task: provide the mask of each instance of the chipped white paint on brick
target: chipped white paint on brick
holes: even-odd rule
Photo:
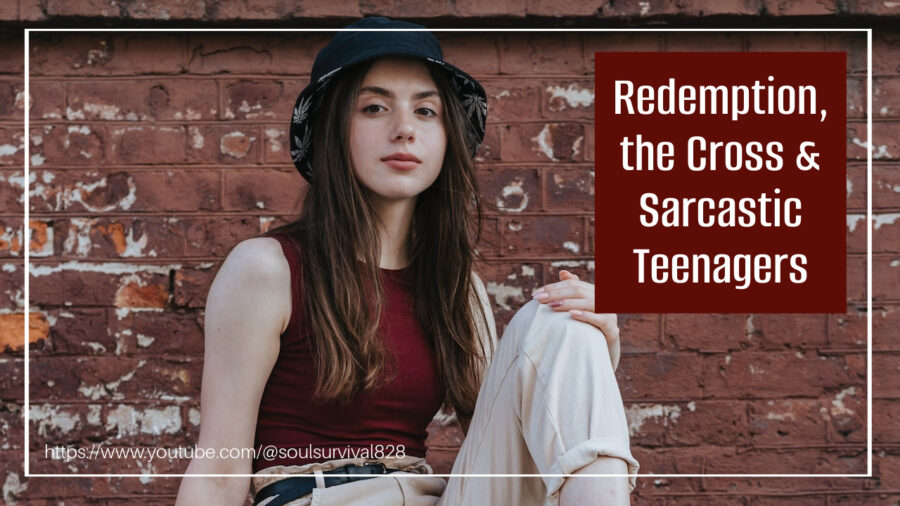
[[[234,131],[223,135],[220,141],[220,150],[222,153],[235,158],[242,158],[249,152],[252,144],[257,139],[251,136],[249,137],[243,133],[238,131]],[[226,142],[230,139],[242,139],[244,138],[248,139],[246,149],[242,151],[237,151],[231,150],[226,147]]]
[[[753,364],[749,364],[749,369],[751,373],[752,374],[757,375],[762,374],[766,374],[766,372],[764,369],[757,367]]]
[[[499,93],[493,96],[493,98],[498,99],[506,97],[508,97],[511,95],[509,91],[510,90],[504,90]]]
[[[155,338],[138,333],[137,336],[137,344],[142,347],[147,347],[151,345],[155,340]]]
[[[510,231],[521,231],[523,226],[521,222],[518,222],[510,221],[507,226]]]
[[[42,436],[46,437],[51,433],[48,431],[59,431],[65,434],[69,433],[78,427],[82,425],[80,416],[76,413],[65,411],[60,411],[61,407],[56,405],[46,404],[35,405],[33,403],[29,408],[29,420],[32,422],[38,421],[38,434]]]
[[[753,322],[753,314],[749,314],[746,320],[745,327],[745,335],[748,340],[751,339],[756,330],[755,326]]]
[[[852,193],[853,187],[852,181],[848,178],[846,182],[846,194],[848,198],[850,197]]]
[[[119,114],[120,110],[119,107],[111,104],[102,104],[86,102],[82,106],[83,111],[105,120],[120,120],[124,118]],[[132,113],[133,118],[128,118],[136,121],[137,117]]]
[[[663,418],[663,426],[668,426],[669,422],[673,421],[679,417],[681,409],[678,405],[670,405],[656,404],[652,405],[638,404],[633,404],[626,409],[626,417],[628,421],[629,433],[633,438],[638,435],[644,422],[651,418]]]
[[[3,272],[15,272],[16,268],[15,264],[7,263],[8,264],[3,264],[2,269]]]
[[[580,248],[579,245],[574,242],[570,241],[567,241],[562,244],[563,248],[568,250],[576,254],[580,252]]]
[[[496,304],[501,308],[505,310],[513,310],[511,303],[517,306],[525,301],[524,293],[522,287],[509,286],[504,284],[500,284],[493,282],[488,282],[486,286],[486,291],[493,296]]]
[[[79,119],[86,119],[82,110],[74,110],[68,106],[66,109],[66,118],[70,120]]]
[[[174,113],[174,117],[176,120],[180,120],[184,119],[189,120],[198,120],[202,119],[202,113],[198,111],[194,111],[192,108],[187,108],[184,113],[177,111]]]
[[[146,364],[146,360],[141,360],[137,365],[134,370],[130,371],[116,380],[105,384],[89,385],[81,384],[78,389],[79,393],[93,400],[97,400],[101,398],[105,395],[109,395],[114,400],[120,400],[124,398],[122,394],[116,391],[120,384],[131,380],[134,376],[135,372]]]
[[[900,260],[892,260],[889,265],[891,266],[889,267],[896,267],[900,266]]]
[[[844,405],[843,400],[847,395],[854,396],[855,394],[855,387],[849,387],[839,392],[831,402],[830,414],[833,416],[850,415],[856,414],[855,412]]]
[[[649,13],[650,9],[650,3],[647,1],[639,1],[638,4],[640,8],[640,11],[639,15],[641,16],[645,16]]]
[[[854,232],[858,222],[865,219],[865,214],[847,214],[847,226],[850,233]]]
[[[577,157],[580,153],[581,145],[584,139],[584,136],[578,136],[580,137],[576,138],[573,144],[573,152],[572,157],[577,159]]]
[[[117,320],[121,320],[125,318],[132,312],[163,312],[165,308],[159,308],[151,307],[141,308],[133,307],[131,308],[125,307],[121,308],[115,308],[115,313],[117,317]],[[126,335],[130,335],[130,330],[125,329],[121,332]],[[181,268],[178,266],[174,268]],[[117,349],[117,354],[119,354]]]
[[[140,431],[145,434],[160,435],[164,433],[175,434],[181,429],[181,422],[180,411],[177,406],[169,406],[163,409],[153,408],[147,408],[137,416],[140,423]]]
[[[535,275],[535,270],[532,266],[526,265],[522,265],[521,268],[521,273],[523,276],[534,277]]]
[[[260,201],[258,201],[257,200],[256,205],[259,209],[265,209],[265,205],[264,202]]]
[[[3,493],[3,497],[5,504],[12,505],[17,504],[17,500],[27,489],[28,483],[21,483],[18,473],[12,472],[7,472],[7,476],[2,489]]]
[[[546,90],[550,95],[550,102],[560,104],[557,108],[551,106],[551,110],[563,110],[567,107],[589,107],[593,105],[594,101],[594,90],[590,88],[580,88],[577,83],[571,83],[568,87],[564,88],[560,86],[548,86]],[[553,101],[558,98],[563,100],[555,102]]]
[[[900,213],[887,213],[885,214],[879,214],[873,215],[873,226],[875,230],[879,229],[883,225],[890,225],[894,223],[900,217]]]
[[[857,138],[853,138],[852,141],[855,145],[859,146],[871,152],[873,159],[886,159],[891,158],[894,156],[887,151],[887,145],[877,146],[877,150],[871,149],[869,143],[866,141],[862,141]]]
[[[98,353],[106,353],[106,348],[102,344],[95,342],[83,342],[80,344],[82,344],[91,348],[93,352]]]
[[[499,209],[510,212],[521,212],[526,208],[529,200],[529,195],[523,190],[523,181],[519,178],[517,178],[504,187],[501,193],[502,196],[496,200],[496,204]],[[517,207],[510,207],[506,206],[505,199],[511,196],[515,196],[522,197]]]
[[[147,245],[147,235],[143,234],[139,240],[135,241],[133,236],[134,232],[133,228],[128,230],[128,234],[125,238],[126,244],[125,250],[122,254],[123,257],[145,257],[143,250]],[[154,257],[155,255],[149,255]]]
[[[205,143],[205,139],[201,132],[199,128],[192,126],[189,129],[189,133],[191,137],[192,147],[195,149],[202,149]]]
[[[188,414],[188,419],[191,424],[195,426],[199,426],[201,422],[201,411],[195,408],[190,408]]]
[[[260,232],[264,232],[268,230],[271,224],[274,220],[274,217],[264,217],[260,216],[259,219]]]
[[[96,223],[98,219],[80,218],[71,218],[67,237],[64,242],[63,247],[64,254],[75,255],[83,257],[90,254],[92,247],[90,236],[91,230]]]
[[[19,256],[20,254],[21,246],[20,246],[19,250],[13,250],[11,245],[13,241],[17,241],[21,245],[22,243],[22,232],[20,228],[3,228],[3,232],[0,236],[0,241],[3,241],[10,245],[9,250],[8,248],[7,253],[13,256]]]
[[[37,277],[49,275],[54,273],[66,271],[91,272],[109,274],[131,274],[139,272],[144,272],[154,274],[168,274],[170,270],[176,270],[182,268],[181,264],[156,265],[146,264],[133,264],[117,262],[91,263],[76,261],[71,261],[51,266],[49,265],[30,265],[29,268],[32,276]],[[156,310],[159,308],[143,308],[148,309]],[[137,308],[132,308],[132,310],[137,310]]]
[[[15,154],[20,148],[9,144],[0,145],[0,156],[10,156]]]
[[[270,151],[275,152],[280,152],[282,144],[281,139],[284,134],[283,130],[276,128],[265,129],[264,132],[269,142],[269,147]]]
[[[553,148],[551,142],[550,126],[548,123],[539,133],[538,135],[530,140],[537,143],[538,151],[545,155],[550,161],[558,161],[554,156]]]

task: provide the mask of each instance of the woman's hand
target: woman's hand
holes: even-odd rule
[[[614,371],[617,367],[620,353],[619,332],[616,313],[595,313],[595,288],[592,284],[582,281],[574,274],[563,269],[560,273],[560,281],[543,286],[533,292],[533,298],[541,303],[549,306],[555,311],[568,311],[574,319],[588,323],[598,328],[604,335],[607,341],[611,361]]]

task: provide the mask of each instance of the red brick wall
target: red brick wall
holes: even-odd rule
[[[198,431],[204,290],[213,266],[236,241],[293,218],[302,181],[289,162],[285,131],[290,109],[327,34],[90,34],[34,34],[31,46],[31,257],[31,472],[181,473],[187,462],[119,460],[113,468],[78,460],[70,466],[44,459],[44,445],[191,446]],[[499,209],[487,219],[484,268],[501,328],[535,287],[555,279],[561,267],[593,277],[592,52],[608,50],[848,50],[848,313],[839,315],[621,315],[623,354],[618,376],[632,429],[632,445],[645,473],[865,473],[865,312],[865,162],[865,40],[860,35],[812,34],[557,33],[553,34],[439,33],[448,59],[470,72],[487,87],[491,120],[478,163],[483,193]],[[868,479],[639,479],[635,504],[893,504],[900,499],[900,432],[892,414],[900,414],[898,324],[900,320],[900,171],[900,32],[884,31],[875,36],[874,288],[875,367],[875,477]],[[24,479],[22,467],[23,183],[21,36],[13,34],[0,41],[7,58],[0,60],[0,280],[0,425],[6,438],[0,449],[4,499],[29,504],[170,504],[179,479]],[[133,5],[102,14],[109,19],[159,18],[163,5],[172,19],[207,21],[237,19],[342,18],[375,9],[363,4],[337,1],[329,12],[284,9],[279,1],[248,12],[221,5],[215,10],[199,1]],[[548,23],[558,15],[584,21],[600,9],[611,22],[639,18],[642,2],[618,2],[583,8],[573,3],[509,1],[503,8],[461,0],[452,5],[424,1],[420,17],[490,20],[501,13],[531,14]],[[748,17],[764,9],[793,17],[838,13],[897,16],[879,3],[739,2],[650,2],[646,16],[664,20],[720,14]],[[21,2],[12,15],[0,7],[0,19],[63,21],[99,12],[99,2]],[[429,458],[439,472],[447,472],[461,440],[457,428],[432,427]]]

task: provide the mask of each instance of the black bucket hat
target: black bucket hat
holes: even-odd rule
[[[421,58],[436,65],[446,71],[466,114],[466,136],[469,153],[474,157],[483,141],[487,110],[486,94],[482,86],[474,79],[463,71],[444,61],[441,48],[434,36],[421,25],[379,17],[368,17],[345,27],[356,31],[341,31],[318,54],[313,65],[310,84],[300,93],[293,110],[289,138],[292,161],[297,169],[308,181],[314,182],[315,176],[311,161],[312,156],[313,120],[332,81],[346,67],[382,56],[408,56]],[[415,31],[379,31],[384,29],[419,30]]]

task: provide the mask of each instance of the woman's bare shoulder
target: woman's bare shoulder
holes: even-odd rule
[[[217,275],[210,293],[211,298],[218,294],[229,294],[229,303],[238,305],[264,303],[277,311],[283,324],[282,331],[290,319],[291,305],[291,282],[290,267],[278,240],[270,237],[255,237],[239,242],[229,253]]]

